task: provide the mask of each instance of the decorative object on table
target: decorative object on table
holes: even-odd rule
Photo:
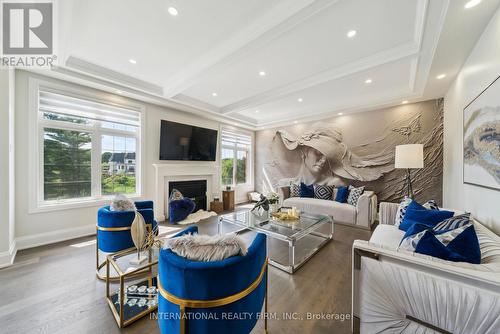
[[[296,206],[291,208],[281,208],[280,212],[275,212],[271,214],[272,217],[277,219],[279,220],[288,221],[292,221],[299,220],[300,218],[300,210],[297,210]]]
[[[263,211],[268,212],[270,208],[269,199],[265,196],[261,194],[259,202],[257,202],[254,206],[251,211],[253,212],[258,211],[260,214],[262,210]]]
[[[210,202],[210,210],[218,214],[221,214],[223,211],[223,202],[213,200],[215,201]]]
[[[131,199],[127,197],[122,194],[117,194],[113,199],[110,205],[110,211],[135,211],[136,207],[134,203]]]
[[[230,211],[234,210],[235,202],[235,195],[234,190],[226,190],[224,191],[223,192],[223,203],[224,211]]]
[[[478,96],[470,103],[465,107],[463,117],[463,182],[466,183],[498,190],[500,189],[500,96],[499,92],[500,88],[500,76],[491,84]]]
[[[260,193],[255,191],[251,192],[249,192],[248,195],[248,200],[252,202],[258,202],[260,199]]]
[[[131,234],[134,245],[137,250],[137,258],[130,259],[130,263],[134,265],[139,265],[147,261],[147,257],[141,257],[141,253],[144,249],[145,244],[146,240],[146,233],[147,235],[146,225],[143,217],[140,213],[136,211],[135,213],[135,217],[131,225]]]
[[[407,144],[405,145],[400,145],[396,146],[395,153],[395,169],[407,169],[406,179],[407,191],[407,196],[414,199],[414,195],[411,176],[411,169],[418,169],[423,168],[423,144]]]
[[[174,315],[170,317],[158,317],[158,325],[162,334],[178,333],[180,329],[189,329],[189,333],[251,333],[263,311],[267,313],[267,267],[266,236],[258,232],[245,256],[238,255],[219,261],[202,262],[190,260],[176,254],[170,249],[161,249],[160,253],[158,283],[158,313]],[[226,318],[223,314],[244,314],[247,316],[236,319]],[[196,226],[192,226],[180,234],[199,232]],[[211,318],[203,317],[201,312],[212,315],[220,320],[215,321]],[[267,331],[267,322],[264,316],[264,330]],[[186,316],[188,311],[192,316]],[[185,286],[191,287],[186,290]]]
[[[100,252],[113,253],[134,247],[134,245],[131,234],[131,225],[135,218],[135,211],[111,211],[111,206],[104,206],[98,210],[96,231],[96,274],[99,279],[105,279],[106,275],[101,269],[106,265],[104,260],[101,264],[99,258]],[[153,201],[136,201],[134,204],[137,210],[143,217],[147,226],[148,230],[156,230],[157,224],[154,218]],[[113,274],[112,279],[118,278]]]
[[[175,223],[182,221],[187,218],[189,214],[193,212],[196,206],[194,202],[189,198],[183,196],[181,192],[176,189],[173,189],[169,198],[169,218],[170,222]]]
[[[231,191],[232,190],[230,185],[226,185],[225,190],[227,191]]]
[[[267,197],[269,201],[270,207],[270,213],[277,212],[279,208],[279,202],[280,198],[278,194],[275,192],[270,192]]]
[[[201,209],[196,212],[189,214],[184,220],[176,222],[178,223],[176,224],[182,225],[186,225],[198,223],[200,221],[204,219],[207,219],[214,216],[217,216],[217,213],[213,211],[206,211],[202,209]],[[220,203],[222,202],[217,202]]]

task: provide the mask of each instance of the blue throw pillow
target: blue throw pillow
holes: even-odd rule
[[[405,214],[403,220],[399,226],[399,229],[406,232],[410,226],[416,223],[420,223],[434,227],[438,223],[453,216],[454,212],[442,210],[429,210],[424,207],[415,201],[412,201],[408,206]]]
[[[410,251],[435,257],[440,258],[444,260],[456,262],[466,262],[475,264],[479,264],[481,260],[481,253],[477,236],[473,224],[470,223],[458,228],[441,232],[435,231],[431,228],[423,230],[411,236],[405,236],[402,241],[399,248]],[[411,229],[417,229],[420,227],[412,226]]]
[[[340,188],[339,186],[336,194],[335,201],[342,203],[347,203],[347,199],[349,194],[349,188],[346,186],[341,186]]]
[[[173,200],[169,202],[169,219],[172,223],[176,223],[185,219],[190,214],[194,211],[195,207],[195,203],[189,198],[185,197],[179,200]]]
[[[300,187],[300,197],[307,198],[314,198],[314,188],[313,184],[309,185],[307,185],[301,182]]]

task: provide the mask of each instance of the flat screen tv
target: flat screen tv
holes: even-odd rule
[[[208,129],[169,121],[161,120],[160,145],[160,160],[179,160],[202,161],[216,161],[217,136],[217,130]]]

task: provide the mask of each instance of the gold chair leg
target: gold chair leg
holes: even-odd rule
[[[185,321],[184,317],[185,311],[185,307],[181,305],[180,308],[180,334],[185,334]]]
[[[265,300],[265,314],[264,323],[265,321],[264,328],[264,333],[267,334],[268,332],[268,288],[269,272],[267,267],[266,271],[267,271],[266,275],[266,279]]]

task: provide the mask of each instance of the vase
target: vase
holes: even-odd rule
[[[270,204],[270,213],[273,213],[278,212],[279,207],[278,203],[273,203],[275,204]]]

